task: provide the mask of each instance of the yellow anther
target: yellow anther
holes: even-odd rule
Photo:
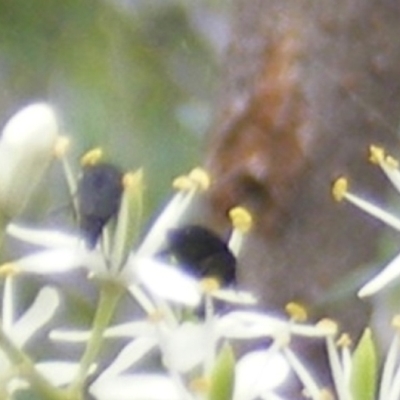
[[[344,177],[340,177],[333,183],[332,188],[332,194],[335,200],[339,202],[342,201],[348,191],[348,180]]]
[[[210,383],[208,379],[204,377],[197,377],[192,380],[189,384],[189,386],[190,390],[196,393],[201,394],[205,394],[209,391],[210,387]]]
[[[349,347],[352,345],[352,341],[348,333],[343,333],[339,338],[336,343],[338,347]]]
[[[209,294],[214,292],[220,289],[221,285],[218,279],[217,279],[213,277],[208,277],[210,278],[205,278],[200,281],[200,286],[202,291],[205,293]]]
[[[320,392],[318,399],[319,400],[334,400],[335,398],[332,392],[327,388],[323,388]]]
[[[12,276],[17,275],[20,271],[20,270],[16,264],[11,262],[10,263],[6,263],[0,266],[0,276]]]
[[[188,191],[194,188],[194,185],[192,180],[187,176],[180,176],[176,178],[173,181],[172,185],[174,189],[181,191]]]
[[[206,171],[200,168],[195,168],[187,175],[182,175],[175,178],[172,185],[175,189],[184,191],[195,190],[193,189],[202,190],[207,190],[210,185],[210,180],[209,176]]]
[[[326,332],[327,334],[332,335],[336,335],[339,329],[338,323],[333,320],[326,318],[325,318],[321,320],[316,324],[316,327]]]
[[[57,139],[54,149],[54,153],[55,157],[60,158],[61,158],[66,154],[70,147],[70,140],[68,137],[64,136],[59,136]]]
[[[383,148],[379,146],[373,145],[372,144],[369,148],[369,161],[374,164],[380,164],[384,161],[385,157],[385,152]]]
[[[81,165],[84,166],[92,166],[97,164],[103,156],[103,151],[102,149],[98,147],[91,150],[84,154],[81,159]]]
[[[229,211],[229,216],[231,220],[233,227],[244,233],[248,232],[252,227],[253,223],[252,215],[250,214],[248,210],[243,207],[235,207]]]
[[[392,324],[393,328],[397,329],[395,330],[400,330],[400,315],[395,315],[392,320]]]
[[[188,176],[192,181],[196,183],[199,189],[203,190],[207,190],[209,187],[211,182],[210,178],[208,174],[204,169],[200,168],[195,168],[190,172]]]
[[[393,157],[391,156],[387,156],[385,159],[386,165],[394,169],[398,169],[399,167],[399,161]]]
[[[153,323],[157,323],[163,320],[164,319],[164,315],[162,311],[158,310],[157,310],[152,313],[148,315],[148,320]]]
[[[308,317],[306,309],[304,306],[298,303],[294,302],[290,302],[285,306],[285,310],[293,321],[300,322],[302,322],[306,321]]]
[[[122,179],[122,184],[125,189],[134,187],[138,187],[142,186],[143,182],[143,173],[142,169],[139,169],[138,171],[125,173]]]

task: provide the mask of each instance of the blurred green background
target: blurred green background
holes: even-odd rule
[[[177,0],[12,0],[1,0],[0,5],[0,121],[4,124],[8,117],[24,105],[40,99],[48,100],[56,106],[63,121],[63,127],[73,139],[73,156],[77,159],[86,150],[101,144],[109,159],[126,169],[144,168],[147,183],[148,209],[153,209],[169,191],[170,179],[201,162],[203,137],[209,125],[217,87],[220,61],[228,40],[230,1],[204,0],[189,1]]]

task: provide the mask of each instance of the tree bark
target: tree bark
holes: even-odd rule
[[[383,202],[386,182],[380,171],[368,163],[367,157],[369,144],[381,144],[399,154],[397,131],[400,114],[400,3],[392,0],[314,0],[237,0],[231,43],[224,65],[220,97],[217,104],[214,124],[209,137],[207,164],[214,179],[210,202],[215,213],[222,221],[231,206],[241,204],[250,207],[258,226],[246,245],[239,273],[242,285],[256,291],[266,309],[282,310],[287,302],[295,300],[310,306],[315,318],[325,315],[338,318],[344,330],[357,335],[366,323],[369,315],[366,303],[356,299],[356,286],[350,296],[329,308],[325,307],[326,294],[353,270],[375,259],[381,224],[350,206],[334,203],[331,194],[331,182],[341,174],[351,177],[357,190],[367,192],[379,202]]]

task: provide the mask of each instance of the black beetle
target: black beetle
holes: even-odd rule
[[[167,240],[168,244],[166,250],[162,253],[175,259],[177,264],[198,278],[212,277],[217,279],[221,285],[226,286],[235,283],[236,279],[236,259],[225,242],[220,237],[210,230],[198,225],[189,225],[184,227],[170,230],[167,236]]]
[[[123,175],[121,171],[113,165],[105,163],[84,166],[82,176],[78,183],[77,193],[79,216],[79,225],[87,244],[88,248],[94,248],[102,232],[103,228],[111,218],[117,214],[119,210],[123,188],[122,179]]]

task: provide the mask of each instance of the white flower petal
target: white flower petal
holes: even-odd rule
[[[134,321],[136,322],[127,323],[114,326],[107,329],[105,333],[105,337],[142,337],[140,336],[155,337],[155,324],[148,321]]]
[[[83,259],[82,255],[78,250],[74,251],[70,249],[63,248],[59,249],[55,249],[36,252],[31,255],[22,258],[13,262],[22,272],[41,274],[48,274],[61,273],[82,267]]]
[[[72,382],[76,376],[79,370],[79,363],[73,362],[49,361],[44,362],[40,362],[35,364],[35,368],[53,385],[57,387],[64,386]],[[93,373],[96,368],[92,367],[89,372]]]
[[[275,336],[284,329],[287,333],[289,330],[289,326],[288,322],[259,313],[251,312],[238,311],[226,314],[219,319],[217,327],[219,336],[231,338],[237,338],[239,339],[260,337]]]
[[[52,330],[49,336],[51,340],[58,341],[73,343],[83,343],[88,341],[91,335],[91,331],[74,331],[70,330],[66,331],[62,330]]]
[[[138,256],[145,257],[151,257],[159,250],[160,250],[165,243],[167,231],[178,226],[180,219],[192,201],[196,192],[194,190],[190,191],[181,191],[175,194],[174,196],[163,210],[154,223],[137,251]]]
[[[395,334],[384,362],[383,369],[379,391],[379,400],[385,400],[389,398],[389,395],[395,373],[400,347],[400,339],[398,335],[399,334]]]
[[[124,372],[136,363],[141,359],[151,350],[155,347],[156,343],[155,339],[147,338],[138,338],[130,343],[124,347],[111,364],[103,373],[98,379],[110,379],[110,377],[114,377]]]
[[[180,271],[177,267],[171,266],[150,258],[136,258],[136,269],[139,279],[146,287],[149,290],[156,295],[162,298],[189,306],[194,307],[200,303],[201,297],[198,281]]]
[[[282,384],[288,376],[290,369],[288,362],[281,354],[267,350],[259,350],[247,354],[240,359],[236,366],[235,375],[235,381],[234,400],[250,400],[261,397]]]
[[[97,380],[90,388],[90,393],[98,400],[183,400],[172,380],[168,376],[153,374],[137,374],[135,375],[122,375],[111,379]]]
[[[289,321],[269,316],[258,312],[244,311],[234,311],[220,318],[217,326],[218,330],[218,335],[224,337],[242,339],[256,337],[283,337],[292,334],[308,337],[326,337],[331,332],[319,326],[303,324],[299,324]]]
[[[147,321],[134,321],[136,322],[127,323],[118,325],[108,328],[104,334],[105,337],[110,338],[137,338],[139,337],[156,338],[156,329],[154,323]],[[84,330],[52,330],[49,336],[51,340],[58,341],[63,341],[73,343],[77,343],[88,342],[92,331]]]
[[[243,291],[239,291],[228,289],[219,289],[219,290],[212,292],[212,297],[227,302],[236,304],[249,305],[253,305],[257,303],[257,299],[251,293]]]
[[[29,338],[49,321],[53,316],[60,303],[60,298],[56,289],[49,287],[44,287],[38,294],[33,303],[17,322],[13,325],[12,330],[11,337],[14,343],[20,346],[23,346]]]
[[[52,230],[42,230],[31,228],[24,227],[14,224],[9,224],[7,227],[7,233],[12,236],[19,239],[29,243],[41,246],[58,248],[63,247],[76,249],[80,244],[81,240],[79,237]]]
[[[400,367],[397,367],[395,374],[393,377],[393,380],[390,389],[389,396],[384,400],[398,400],[400,397]]]
[[[204,325],[189,322],[181,324],[178,328],[165,333],[162,338],[161,342],[163,361],[167,368],[184,373],[189,371],[205,359],[206,354],[207,344],[210,339],[210,333],[206,330]]]
[[[400,253],[379,273],[366,284],[362,287],[358,293],[358,297],[364,297],[369,296],[377,292],[387,285],[395,280],[400,274]]]

